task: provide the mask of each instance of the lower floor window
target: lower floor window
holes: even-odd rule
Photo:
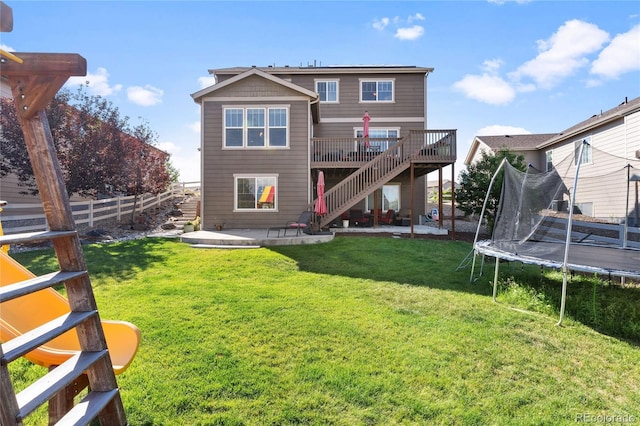
[[[276,209],[277,193],[277,176],[259,176],[235,175],[235,210],[272,210]]]

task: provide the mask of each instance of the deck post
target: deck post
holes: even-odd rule
[[[455,168],[453,163],[451,166],[452,173],[451,176],[451,229],[451,240],[455,240],[456,235],[455,234]]]
[[[411,233],[410,233],[412,240],[414,237],[414,214],[415,210],[414,199],[415,198],[414,191],[414,176],[415,168],[413,160],[410,165],[410,189],[411,197],[410,204],[411,202],[410,219]]]

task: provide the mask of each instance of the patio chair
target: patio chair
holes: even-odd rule
[[[313,212],[309,211],[303,211],[300,215],[296,221],[286,223],[284,235],[286,236],[287,230],[294,229],[296,230],[296,236],[299,236],[301,232],[306,232],[308,229],[310,234],[311,222],[313,216]]]
[[[280,237],[280,231],[284,230],[284,235],[285,237],[288,230],[296,229],[296,236],[300,235],[300,232],[311,233],[311,221],[313,217],[313,212],[309,211],[305,211],[300,214],[297,220],[292,222],[288,222],[283,226],[269,227],[267,230],[267,238],[273,230],[273,232],[277,232],[277,236]]]
[[[392,209],[388,209],[385,215],[379,218],[379,221],[381,224],[392,225],[395,223],[396,218],[395,211]]]
[[[349,211],[350,226],[370,226],[370,217],[364,214],[362,210],[358,209],[353,209]]]

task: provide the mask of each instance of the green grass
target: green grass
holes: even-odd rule
[[[578,415],[628,415],[640,422],[640,342],[599,332],[603,319],[591,324],[574,313],[594,306],[575,306],[583,290],[602,307],[611,310],[612,296],[618,289],[583,278],[571,281],[566,326],[557,328],[559,277],[530,268],[503,268],[499,305],[491,302],[490,276],[469,284],[469,270],[454,271],[471,247],[461,242],[383,238],[342,237],[326,244],[240,250],[201,250],[171,240],[151,239],[84,247],[102,319],[126,319],[142,329],[142,345],[132,365],[118,380],[131,425],[255,425],[280,424],[355,425],[432,424],[574,424]],[[17,254],[18,260],[39,274],[56,269],[50,250]],[[21,360],[10,365],[16,385],[42,373],[42,369]],[[639,289],[624,289],[621,298],[636,306],[633,320],[638,324]],[[37,425],[45,418],[42,410],[28,420]]]

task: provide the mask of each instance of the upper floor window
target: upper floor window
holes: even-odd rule
[[[235,191],[234,195],[235,203],[235,210],[258,210],[260,211],[277,209],[276,203],[277,203],[276,191],[277,185],[277,176],[234,175],[235,185]]]
[[[288,108],[284,107],[248,107],[244,108],[224,108],[224,146],[230,148],[235,148],[250,147],[254,148],[267,147],[284,147],[288,146]]]
[[[582,153],[581,164],[592,164],[592,156],[591,137],[586,137],[588,138],[581,139],[575,142],[574,145],[575,149],[574,164],[578,165],[578,160],[583,144],[584,146]]]
[[[394,102],[394,80],[360,80],[360,102]]]
[[[316,91],[319,95],[320,102],[324,102],[329,103],[333,102],[336,103],[339,101],[338,92],[338,80],[319,81],[319,79],[316,83]]]
[[[545,161],[546,167],[545,171],[548,171],[546,172],[553,170],[554,166],[553,165],[553,150],[550,150],[545,152]]]

